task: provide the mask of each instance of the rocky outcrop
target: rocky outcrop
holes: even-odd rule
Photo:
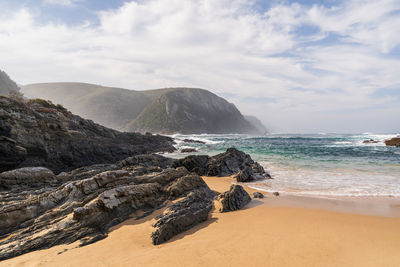
[[[385,140],[386,147],[387,146],[391,146],[400,147],[400,137],[396,137],[394,138],[393,138],[389,140]]]
[[[31,100],[26,103],[0,96],[0,136],[0,152],[0,167],[2,171],[18,167],[44,166],[57,173],[72,170],[79,167],[98,164],[112,163],[134,155],[174,150],[172,138],[150,134],[144,135],[136,133],[122,133],[99,125],[93,122],[74,115],[61,106],[42,100]]]
[[[372,144],[379,143],[379,141],[377,140],[371,139],[367,139],[369,140],[364,140],[363,143],[366,144]]]
[[[50,170],[43,168],[24,168],[1,173],[1,183],[9,185],[11,189],[0,191],[0,260],[17,256],[34,250],[47,248],[61,244],[67,244],[77,241],[82,245],[89,244],[106,237],[110,227],[123,221],[139,211],[146,216],[156,210],[167,206],[166,210],[156,219],[151,237],[153,244],[160,244],[206,220],[212,208],[216,193],[212,191],[197,173],[188,171],[184,166],[173,166],[177,161],[158,155],[145,154],[133,156],[112,164],[97,164],[54,175]],[[221,212],[231,211],[243,208],[250,201],[250,197],[240,185],[233,185],[229,191],[222,194],[218,198],[221,203]],[[244,157],[248,159],[244,162],[250,162],[248,158],[244,156],[218,156],[215,161],[222,166],[241,166]],[[201,167],[207,169],[212,158],[198,157],[192,158]],[[230,149],[228,153],[237,153]],[[229,163],[222,161],[224,157]],[[200,164],[203,159],[204,166]],[[197,164],[193,169],[197,170]]]
[[[201,222],[207,219],[215,195],[197,174],[188,172],[184,167],[174,168],[167,168],[172,160],[156,155],[141,155],[128,158],[114,164],[95,165],[60,174],[56,177],[48,170],[41,168],[30,168],[15,170],[1,174],[2,180],[5,176],[19,183],[29,184],[26,179],[30,179],[30,184],[35,186],[39,183],[54,180],[54,184],[48,182],[47,187],[38,189],[31,187],[29,191],[8,191],[0,193],[0,260],[16,256],[33,250],[46,248],[59,244],[71,243],[80,240],[81,245],[89,244],[107,236],[107,229],[129,217],[134,212],[140,210],[147,214],[163,206],[169,200],[183,199],[173,205],[159,218],[155,225],[155,231],[152,236],[154,244],[159,244]],[[71,180],[59,186],[56,182]]]
[[[0,136],[0,172],[1,172],[15,168],[23,162],[26,158],[27,157],[27,153],[26,149],[17,145],[15,140],[8,138],[4,136]],[[0,121],[0,125],[1,127],[1,123]]]
[[[158,217],[158,221],[154,225],[156,231],[152,233],[152,241],[155,246],[168,240],[174,236],[182,232],[187,230],[200,223],[207,220],[212,207],[212,200],[213,194],[206,186],[201,190],[196,190],[192,192],[183,199],[174,204],[165,211],[162,215]]]
[[[237,173],[237,178],[238,182],[246,182],[264,178],[270,178],[270,176],[261,165],[251,159],[250,155],[247,154],[234,148],[230,148],[225,152],[211,157],[204,155],[195,156],[195,155],[176,160],[173,164],[174,167],[183,166],[190,171],[195,172],[200,175],[215,176],[229,176]]]
[[[242,186],[238,185],[232,185],[228,191],[218,196],[218,199],[221,205],[220,209],[218,210],[221,212],[226,212],[238,210],[242,208],[246,205],[251,201],[251,199],[248,193],[244,190]]]
[[[254,192],[253,195],[254,198],[260,198],[260,199],[264,198],[264,195],[260,192]]]
[[[0,188],[5,188],[10,189],[16,186],[20,190],[24,188],[30,188],[34,187],[47,186],[57,182],[54,173],[50,170],[46,168],[40,167],[25,167],[27,168],[22,168],[5,172],[0,173]]]

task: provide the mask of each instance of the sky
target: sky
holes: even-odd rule
[[[348,133],[400,133],[400,0],[305,0],[301,1],[277,0],[145,0],[135,1],[113,0],[0,0],[0,69],[5,71],[19,84],[66,81],[85,82],[137,90],[179,86],[205,88],[235,104],[243,113],[257,116],[272,132],[313,133],[325,132]]]

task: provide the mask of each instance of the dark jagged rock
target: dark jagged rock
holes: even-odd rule
[[[201,177],[196,174],[192,173],[177,179],[176,181],[175,181],[168,187],[166,189],[170,196],[174,197],[182,195],[192,190],[202,188],[208,188],[207,184],[204,181]]]
[[[368,140],[364,140],[363,143],[366,144],[375,143],[379,143],[379,141],[378,140],[370,139]]]
[[[253,195],[254,198],[262,198],[260,199],[264,198],[264,195],[260,192],[254,192]]]
[[[226,152],[217,155],[211,158],[208,164],[208,176],[228,176],[236,173],[243,169],[247,166],[251,166],[254,162],[249,155],[244,153],[245,152],[240,151],[235,148],[228,148]]]
[[[208,171],[208,163],[210,159],[210,157],[206,155],[191,155],[181,159],[175,160],[172,165],[174,168],[182,166],[186,168],[188,171],[197,173],[199,175],[207,175]]]
[[[185,149],[181,149],[180,152],[183,153],[189,153],[198,152],[196,149],[192,148],[183,148]]]
[[[225,152],[211,157],[204,155],[192,155],[181,159],[175,160],[172,166],[175,167],[183,166],[191,172],[195,172],[200,175],[215,176],[229,176],[238,173],[239,181],[250,181],[262,178],[270,178],[269,174],[265,172],[264,168],[259,164],[251,159],[250,155],[247,154],[234,148],[230,148]]]
[[[27,168],[22,168],[1,173],[0,174],[0,188],[5,188],[10,189],[17,186],[18,189],[36,187],[45,186],[57,182],[56,178],[53,172],[47,168],[39,167],[25,167]]]
[[[0,96],[0,133],[9,139],[1,138],[0,143],[0,151],[5,152],[0,155],[0,167],[3,171],[17,167],[45,166],[57,173],[72,170],[79,167],[97,164],[113,163],[133,155],[144,154],[162,151],[174,151],[172,138],[156,135],[142,135],[138,133],[122,133],[99,125],[89,120],[84,119],[69,112],[64,108],[43,100],[31,100],[26,103]]]
[[[174,204],[170,207],[159,217],[157,222],[154,225],[156,231],[152,233],[152,240],[154,245],[160,244],[168,240],[174,236],[193,227],[194,226],[208,219],[208,215],[212,208],[213,193],[207,187],[203,187],[203,190],[196,190],[192,192],[182,200]]]
[[[393,138],[389,140],[385,140],[386,147],[387,146],[391,146],[400,147],[400,137],[396,137],[394,138]]]
[[[243,170],[239,171],[239,172],[236,176],[237,181],[240,182],[249,182],[254,180],[254,174],[252,168],[248,166],[246,166]]]
[[[26,159],[27,155],[27,150],[17,145],[16,144],[15,140],[8,138],[4,136],[0,136],[0,172],[1,172],[15,168],[19,165]],[[4,131],[5,134],[8,131]],[[2,123],[4,122],[0,122],[0,124]]]
[[[231,185],[230,190],[226,192],[219,195],[218,198],[221,204],[220,212],[226,212],[238,210],[242,208],[246,205],[251,201],[251,199],[248,193],[244,190],[242,186],[238,185]]]

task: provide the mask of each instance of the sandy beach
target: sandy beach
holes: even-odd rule
[[[130,219],[112,228],[108,237],[96,243],[77,249],[78,243],[58,246],[30,253],[8,260],[0,262],[0,266],[400,266],[400,235],[399,200],[381,199],[377,200],[365,199],[356,200],[350,199],[337,200],[266,195],[263,200],[255,199],[244,209],[236,212],[220,213],[213,211],[209,220],[205,222],[159,246],[152,245],[150,236],[154,219],[162,210],[140,220]],[[232,181],[229,177],[222,178],[204,177],[208,185],[215,191],[222,192],[228,189]],[[254,190],[246,186],[247,191],[251,194]]]

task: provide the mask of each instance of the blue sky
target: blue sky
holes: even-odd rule
[[[200,87],[208,89],[236,104],[246,114],[256,115],[274,132],[400,132],[400,4],[399,0],[352,0],[348,1],[330,0],[279,1],[243,0],[143,0],[139,1],[107,0],[30,0],[12,1],[0,0],[0,68],[8,72],[19,84],[60,81],[80,81],[139,90],[176,86]]]

